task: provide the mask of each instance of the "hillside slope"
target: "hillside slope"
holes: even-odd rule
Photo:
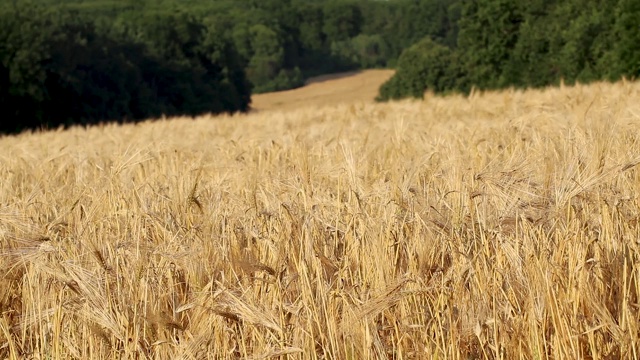
[[[258,111],[271,110],[290,110],[303,107],[314,106],[330,106],[343,103],[364,102],[373,101],[377,95],[379,87],[394,74],[394,70],[367,70],[322,76],[310,79],[305,87],[286,91],[253,95],[252,100],[252,108]]]

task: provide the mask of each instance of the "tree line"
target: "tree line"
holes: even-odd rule
[[[425,90],[444,93],[517,86],[524,87],[597,80],[637,76],[640,70],[639,34],[640,12],[637,0],[533,0],[526,2],[509,0],[86,0],[12,0],[0,4],[0,105],[3,117],[0,132],[12,132],[24,129],[75,124],[90,124],[109,120],[132,121],[163,116],[244,111],[250,110],[251,94],[300,87],[308,77],[332,72],[370,68],[397,68],[397,74],[380,88],[379,100],[423,96]]]
[[[426,35],[448,46],[454,45],[458,13],[450,8],[460,0],[399,0],[393,1],[359,0],[13,0],[0,5],[0,103],[4,119],[0,126],[0,132],[15,132],[23,129],[78,124],[91,124],[107,120],[132,121],[163,116],[244,111],[250,110],[251,93],[290,89],[303,85],[306,78],[325,73],[357,69],[394,66],[397,58],[404,49]]]
[[[427,89],[436,93],[462,92],[467,93],[473,89],[496,89],[508,87],[524,88],[556,85],[563,81],[568,84],[601,80],[615,81],[623,77],[636,78],[640,73],[640,3],[636,0],[534,0],[530,1],[504,0],[469,0],[463,2],[458,23],[458,35],[454,44],[442,44],[427,36],[409,47],[399,56],[396,75],[381,87],[378,99],[385,100],[409,97],[422,97]]]
[[[241,64],[240,56],[231,42],[218,35],[215,28],[186,13],[156,14],[144,18],[136,17],[136,5],[117,12],[118,16],[96,15],[81,9],[66,9],[39,3],[20,3],[15,1],[0,8],[0,104],[3,120],[0,124],[0,133],[17,132],[24,129],[47,128],[75,124],[92,124],[103,121],[132,121],[161,116],[246,111],[250,105],[251,85]]]

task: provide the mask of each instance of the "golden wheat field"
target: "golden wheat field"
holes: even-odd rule
[[[375,69],[319,76],[309,79],[306,86],[297,89],[256,95],[252,96],[252,108],[257,111],[274,110],[294,110],[312,105],[330,106],[347,104],[359,102],[372,102],[377,95],[379,87],[394,74],[394,70],[382,69]]]
[[[368,102],[256,112],[247,115],[163,120],[123,126],[109,125],[0,138],[0,359],[631,359],[640,357],[640,160],[640,83],[623,82],[527,91],[509,91],[382,104]]]

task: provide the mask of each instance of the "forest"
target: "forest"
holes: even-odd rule
[[[509,0],[79,0],[14,0],[0,4],[0,132],[9,133],[23,130],[112,121],[126,122],[166,116],[248,111],[251,107],[251,94],[301,87],[307,78],[326,73],[369,68],[396,68],[396,75],[381,87],[378,101],[422,96],[427,91],[446,93],[509,87],[535,87],[566,83],[633,78],[640,74],[640,3],[636,0],[599,1],[595,0],[537,0],[526,2]]]
[[[640,72],[640,1],[634,0],[562,0],[536,0],[524,2],[508,0],[468,0],[459,5],[461,11],[456,23],[457,37],[453,43],[445,44],[426,36],[402,52],[397,62],[395,77],[381,87],[379,100],[397,99],[410,96],[420,98],[427,89],[437,94],[456,92],[469,93],[472,89],[531,88],[564,84],[586,83],[603,80],[614,81],[624,78],[635,79]]]

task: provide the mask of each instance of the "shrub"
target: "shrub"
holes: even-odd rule
[[[411,97],[422,98],[426,90],[431,90],[437,93],[441,93],[455,90],[462,91],[467,90],[462,69],[460,65],[457,52],[435,42],[429,38],[425,38],[407,49],[401,55],[398,61],[396,74],[380,88],[380,94],[377,100],[382,101]]]

